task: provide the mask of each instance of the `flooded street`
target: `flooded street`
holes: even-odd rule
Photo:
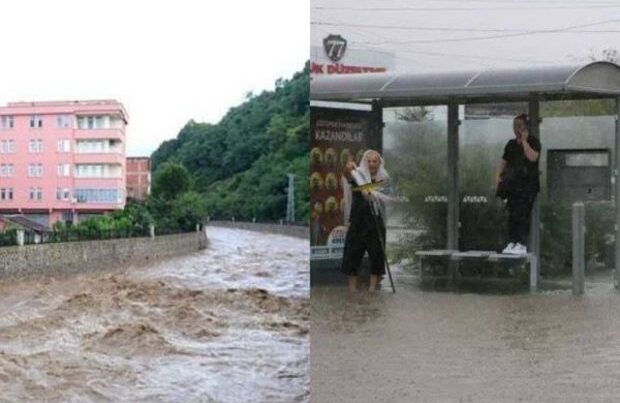
[[[58,401],[241,402],[304,402],[309,400],[309,290],[308,240],[222,228],[208,227],[209,248],[190,256],[170,260],[147,267],[113,272],[31,280],[6,280],[0,283],[0,401]]]
[[[312,402],[616,402],[620,394],[620,314],[620,294],[612,288],[611,273],[586,283],[586,296],[573,298],[570,290],[543,291],[537,294],[520,293],[509,295],[443,292],[421,290],[415,278],[395,268],[397,293],[393,296],[386,281],[382,291],[372,297],[361,291],[356,295],[348,296],[344,287],[318,286],[311,289]]]

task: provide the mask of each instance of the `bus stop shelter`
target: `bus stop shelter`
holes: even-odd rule
[[[446,223],[447,228],[446,251],[459,252],[459,163],[459,105],[485,103],[528,102],[531,125],[530,133],[540,139],[540,102],[563,100],[615,99],[616,104],[615,144],[613,151],[613,166],[612,177],[616,185],[613,192],[615,207],[615,262],[614,281],[617,288],[620,280],[620,152],[620,66],[609,62],[594,62],[583,65],[552,66],[486,70],[420,73],[410,73],[404,72],[363,74],[314,78],[311,82],[311,100],[369,104],[377,112],[387,107],[447,105],[447,127],[448,203]],[[540,241],[540,206],[538,198],[532,210],[532,222],[528,258],[530,262],[530,289],[536,289],[539,283]]]

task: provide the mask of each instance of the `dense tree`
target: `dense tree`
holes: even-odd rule
[[[152,155],[153,168],[157,173],[163,165],[170,162],[181,164],[190,174],[194,190],[202,195],[210,215],[215,218],[228,218],[234,216],[240,219],[276,220],[284,217],[286,212],[287,173],[296,174],[296,212],[298,218],[307,219],[309,198],[305,179],[308,175],[309,109],[309,63],[304,68],[290,79],[278,78],[273,91],[264,91],[259,94],[249,93],[244,103],[230,109],[218,124],[199,123],[192,120],[183,127],[176,139],[164,142]],[[155,197],[158,192],[154,185],[153,192]]]
[[[172,162],[168,162],[160,166],[160,167],[155,173],[152,188],[152,193],[153,197],[165,200],[171,200],[182,194],[190,189],[190,176],[186,168],[180,164]]]

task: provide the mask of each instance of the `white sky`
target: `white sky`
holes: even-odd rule
[[[310,0],[227,0],[223,1],[189,0],[160,1],[116,0],[21,0],[2,2],[0,9],[0,105],[12,101],[94,99],[113,98],[122,102],[128,111],[130,120],[127,129],[128,155],[149,155],[163,140],[174,138],[188,120],[217,123],[229,108],[242,102],[248,90],[258,93],[265,89],[273,89],[275,80],[280,77],[289,78],[300,69],[308,58]]]
[[[343,35],[351,48],[376,49],[393,52],[396,56],[397,68],[413,71],[432,70],[476,69],[486,67],[502,67],[532,64],[566,64],[585,58],[592,53],[600,55],[603,49],[614,48],[620,52],[620,0],[380,0],[312,0],[311,24],[311,44],[322,47],[322,39],[330,33]],[[486,37],[500,35],[504,37],[475,40],[471,37]],[[556,32],[532,33],[532,31],[556,30]]]

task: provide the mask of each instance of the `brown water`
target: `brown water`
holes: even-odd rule
[[[428,291],[422,291],[415,278],[397,270],[397,294],[392,295],[388,287],[372,297],[363,292],[349,297],[343,287],[316,286],[311,291],[311,371],[312,375],[311,398],[313,402],[607,402],[620,401],[620,294],[612,288],[611,274],[587,282],[585,297],[573,297],[570,290],[543,291],[537,294],[521,293],[504,295]]]
[[[207,402],[285,402],[309,400],[309,362],[308,241],[294,238],[209,227],[210,249],[187,257],[170,260],[149,267],[118,272],[43,279],[0,282],[0,401],[92,401]]]

